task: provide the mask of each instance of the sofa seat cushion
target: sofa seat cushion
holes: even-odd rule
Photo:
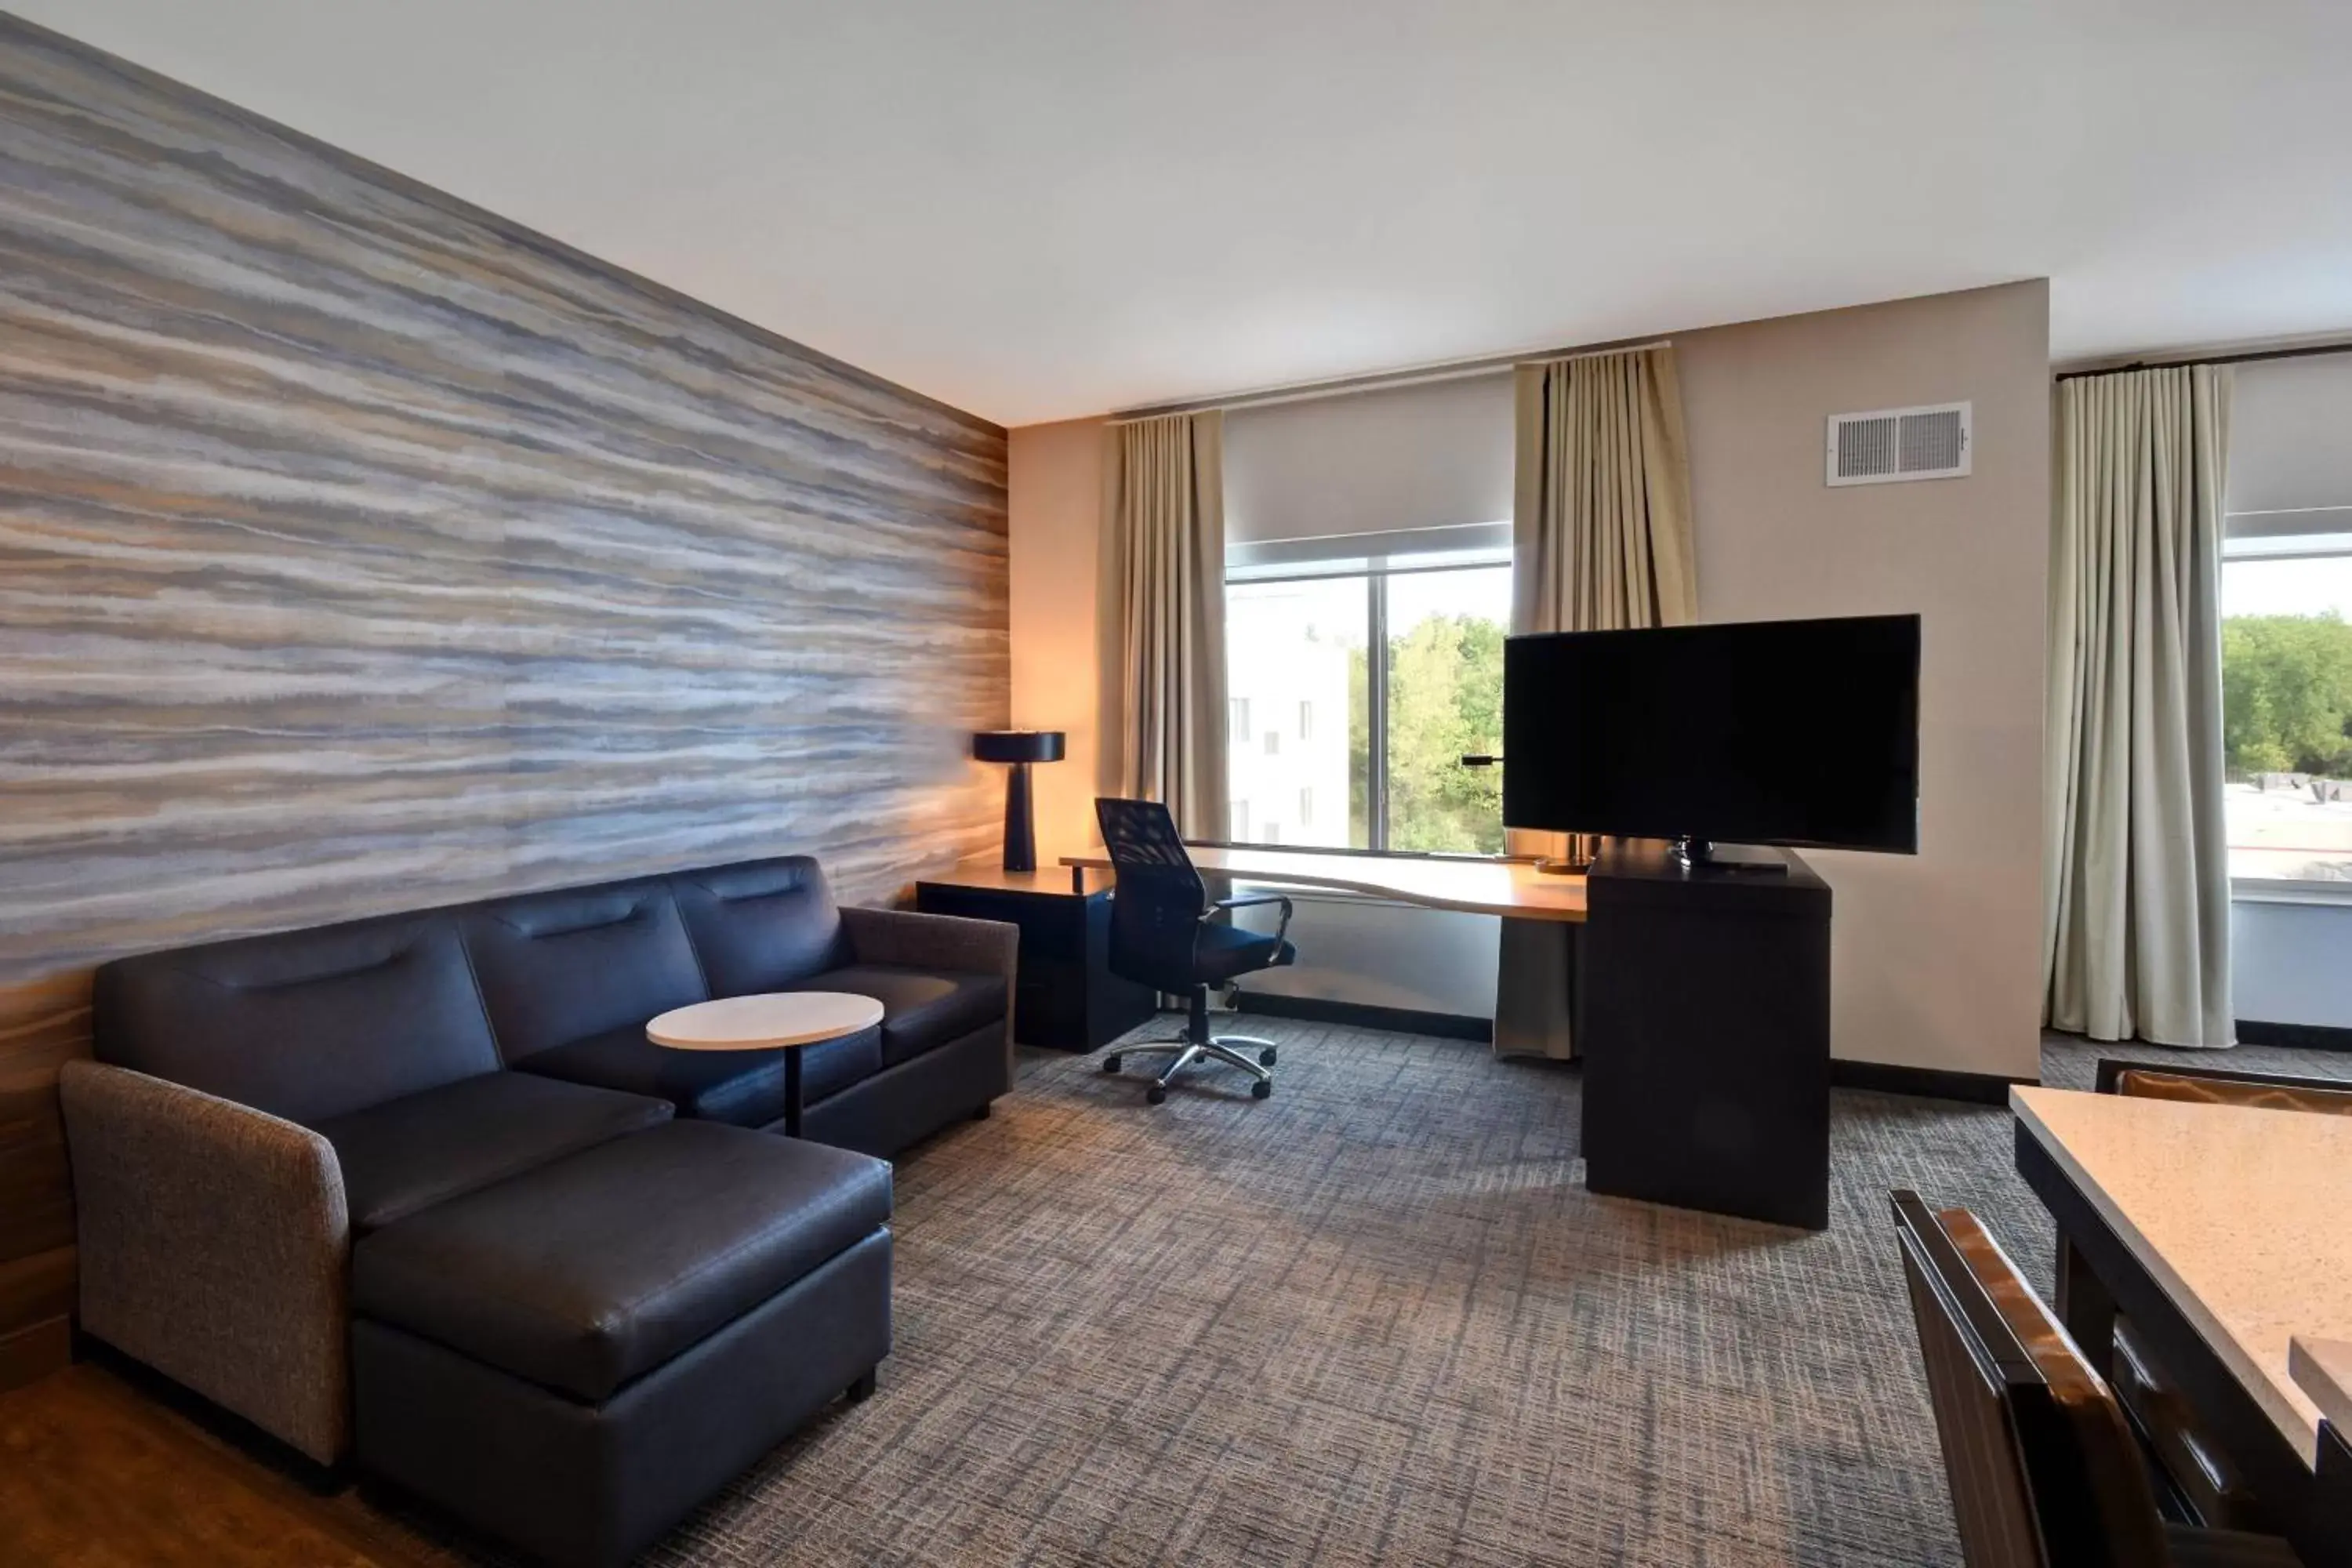
[[[353,1250],[352,1300],[353,1313],[418,1334],[492,1366],[584,1401],[598,1402],[719,1331],[884,1226],[891,1211],[891,1171],[887,1163],[824,1145],[704,1121],[678,1121],[589,1150],[435,1208],[362,1239]]]
[[[896,1066],[1005,1017],[1008,992],[1003,974],[874,963],[845,966],[817,973],[790,988],[799,990],[839,992],[873,997],[884,1005],[880,1046],[882,1066]]]
[[[662,1099],[675,1105],[680,1116],[760,1128],[781,1119],[785,1111],[785,1067],[782,1051],[688,1051],[659,1047],[647,1040],[643,1025],[634,1025],[541,1051],[517,1062],[518,1070]],[[872,1075],[883,1066],[879,1026],[802,1047],[803,1104],[815,1102]]]
[[[316,1123],[313,1129],[331,1142],[341,1164],[351,1221],[356,1231],[367,1232],[551,1161],[670,1120],[673,1107],[658,1100],[500,1070],[488,1072]]]

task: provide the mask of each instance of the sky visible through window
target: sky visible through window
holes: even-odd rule
[[[2258,616],[2315,616],[2334,612],[2352,622],[2352,552],[2341,556],[2274,560],[2231,559],[2225,565],[2222,586],[2222,612],[2225,617]]]

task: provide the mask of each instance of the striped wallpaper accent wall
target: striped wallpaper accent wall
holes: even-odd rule
[[[77,44],[0,15],[0,1336],[58,1315],[71,1300],[71,1213],[52,1086],[58,1062],[87,1047],[88,972],[110,954],[768,852],[818,852],[848,898],[870,900],[994,843],[1002,784],[965,760],[967,731],[1008,720],[1004,432],[719,313],[483,212]]]

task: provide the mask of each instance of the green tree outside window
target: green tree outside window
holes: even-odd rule
[[[2224,620],[2221,630],[2225,764],[2231,776],[2294,771],[2339,778],[2352,776],[2352,627],[2337,614],[2238,616]]]

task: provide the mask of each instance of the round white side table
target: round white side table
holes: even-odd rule
[[[678,1050],[718,1051],[783,1049],[785,1053],[785,1136],[800,1136],[803,1107],[801,1047],[846,1036],[878,1024],[885,1014],[880,1001],[854,994],[813,991],[750,994],[694,1004],[659,1015],[646,1025],[646,1037],[656,1045]]]

